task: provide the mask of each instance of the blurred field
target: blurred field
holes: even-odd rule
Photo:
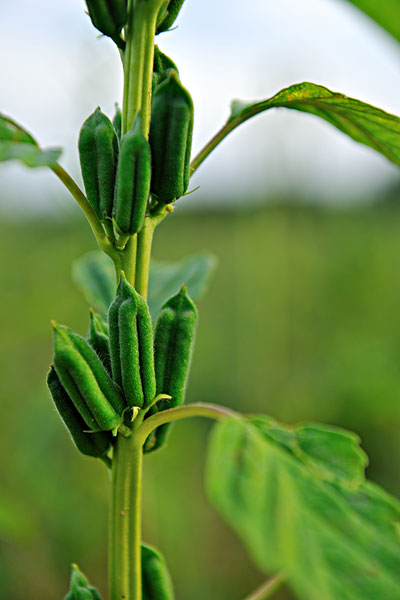
[[[201,303],[198,338],[187,400],[222,403],[244,411],[268,413],[283,421],[318,420],[357,430],[371,459],[369,476],[399,495],[400,431],[400,213],[389,207],[374,207],[337,211],[321,208],[272,207],[250,212],[173,215],[159,228],[153,254],[158,258],[174,259],[206,248],[217,254],[220,264],[209,293]],[[84,221],[63,225],[41,223],[0,224],[2,303],[0,356],[2,391],[0,410],[0,596],[6,600],[61,600],[66,592],[70,561],[76,561],[105,595],[106,557],[106,514],[108,499],[108,476],[103,465],[76,453],[49,400],[44,381],[51,354],[51,317],[86,334],[87,310],[83,299],[70,283],[70,262],[95,246]],[[240,600],[264,578],[251,564],[238,541],[207,502],[202,486],[205,443],[210,424],[203,421],[176,424],[168,450],[145,458],[144,536],[166,555],[176,586],[177,600]],[[292,597],[284,590],[279,598],[287,600]]]

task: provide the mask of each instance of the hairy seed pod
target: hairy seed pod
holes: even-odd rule
[[[174,71],[179,75],[178,69],[175,63],[166,55],[160,51],[157,45],[155,45],[154,50],[153,75],[153,93],[156,86],[163,82],[168,76],[171,70]]]
[[[82,175],[88,201],[95,211],[100,221],[108,221],[112,216],[112,209],[115,181],[116,170],[118,159],[118,139],[111,121],[97,108],[93,114],[84,122],[80,131],[79,142],[79,152]]]
[[[70,590],[64,600],[101,600],[100,594],[95,588],[91,586],[87,579],[82,572],[81,572],[76,564],[72,564],[70,584]]]
[[[52,323],[54,334],[54,365],[58,376],[64,388],[89,428],[93,430],[113,430],[121,424],[121,414],[125,407],[124,402],[96,353],[82,337],[74,333],[70,328]]]
[[[152,547],[143,544],[141,545],[142,585],[142,600],[173,600],[175,599],[171,578],[164,559],[161,554]]]
[[[47,384],[53,400],[59,414],[61,418],[68,430],[77,449],[85,455],[96,457],[101,457],[105,455],[109,449],[111,444],[111,437],[109,432],[103,432],[87,433],[87,425],[74,405],[71,399],[62,384],[53,365],[52,365],[48,374],[47,380]]]
[[[115,131],[117,135],[119,141],[121,140],[122,122],[122,114],[121,109],[118,104],[119,103],[115,103],[115,113],[112,122]]]
[[[127,11],[127,0],[86,0],[89,15],[93,24],[100,32],[109,37],[113,38],[119,35],[122,29],[127,23],[128,18]]]
[[[122,271],[116,296],[109,309],[109,336],[113,379],[123,391],[128,405],[143,408],[149,405],[155,397],[155,380],[153,350],[153,340],[151,320],[147,304],[144,300],[127,281]]]
[[[131,130],[122,137],[116,179],[114,198],[113,215],[116,227],[120,233],[131,235],[140,231],[144,222],[150,192],[151,170],[151,155],[149,143],[142,134],[140,120],[140,116],[138,115]]]
[[[156,30],[156,34],[166,31],[171,28],[176,19],[181,8],[183,4],[184,0],[169,0],[167,8],[164,17],[161,21],[157,26]]]
[[[108,335],[108,325],[102,318],[102,317],[91,308],[89,310],[89,330],[87,340],[91,346],[95,351],[109,374],[111,377],[111,362]]]
[[[168,300],[163,306],[156,324],[154,340],[154,353],[156,381],[156,395],[165,394],[171,396],[171,400],[161,400],[149,411],[148,415],[176,406],[183,404],[191,357],[194,342],[197,319],[197,310],[194,304],[187,294],[185,285],[179,293]],[[145,452],[149,452],[158,448],[163,444],[170,428],[170,424],[164,424],[157,428],[147,439],[144,448]]]
[[[190,158],[193,124],[193,104],[189,93],[183,88],[175,71],[170,71],[166,80],[156,87],[152,104],[149,140],[151,149],[152,163],[151,192],[160,202],[169,203],[183,195],[188,187],[189,179]]]

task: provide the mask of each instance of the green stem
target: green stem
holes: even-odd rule
[[[109,553],[109,600],[142,600],[141,575],[141,496],[142,474],[142,448],[136,442],[134,436],[126,437],[118,435],[115,444],[112,465],[112,493],[110,515]]]
[[[136,263],[137,251],[137,235],[132,235],[129,239],[124,249],[121,253],[121,265],[120,270],[123,270],[128,281],[133,286],[135,286]],[[119,270],[116,278],[119,280]]]
[[[100,249],[113,259],[114,263],[119,263],[120,259],[119,254],[109,237],[106,234],[101,224],[98,219],[96,214],[88,200],[74,180],[62,166],[57,163],[54,167],[50,168],[66,187],[77,202],[85,215],[93,232]]]
[[[263,584],[258,588],[251,594],[244,599],[246,600],[266,600],[269,598],[280,588],[284,581],[284,575],[281,573],[276,576],[270,580]]]
[[[137,429],[135,433],[135,440],[138,445],[143,445],[150,433],[160,425],[174,421],[195,417],[203,417],[218,420],[222,420],[226,418],[240,417],[239,414],[225,407],[206,403],[197,403],[195,404],[190,404],[177,407],[162,411],[153,415],[145,420]]]

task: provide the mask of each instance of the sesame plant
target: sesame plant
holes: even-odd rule
[[[400,118],[314,83],[299,83],[282,90],[270,98],[252,103],[233,101],[227,122],[195,157],[191,157],[193,102],[174,62],[154,43],[158,36],[173,27],[184,0],[87,0],[88,15],[96,29],[113,40],[121,57],[124,78],[123,99],[112,120],[98,108],[82,123],[78,145],[85,193],[59,163],[60,149],[42,149],[31,135],[8,116],[0,115],[0,160],[17,159],[29,167],[47,166],[60,179],[80,206],[89,223],[100,250],[83,257],[74,267],[74,278],[91,304],[87,337],[53,321],[54,356],[47,380],[50,395],[78,451],[103,462],[110,471],[110,504],[108,562],[109,600],[172,600],[176,597],[165,560],[157,550],[143,542],[141,532],[141,486],[146,454],[164,449],[174,421],[202,416],[215,421],[207,450],[206,487],[211,501],[241,539],[266,580],[247,600],[261,600],[271,597],[280,585],[287,585],[300,600],[400,600],[400,502],[364,477],[367,460],[356,434],[334,427],[312,423],[295,426],[282,424],[269,415],[242,415],[225,406],[185,403],[185,391],[198,321],[195,301],[205,287],[214,264],[205,256],[196,256],[171,266],[150,262],[153,236],[158,225],[172,214],[175,202],[188,193],[190,177],[231,131],[257,114],[278,107],[307,112],[325,120],[343,133],[400,165]],[[360,0],[354,3],[400,40],[397,0],[384,3]],[[67,600],[100,600],[100,594],[74,564]]]

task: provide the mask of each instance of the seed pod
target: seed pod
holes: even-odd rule
[[[71,573],[70,586],[70,590],[64,600],[101,600],[100,594],[95,588],[91,586],[87,579],[79,569],[76,564],[72,564]]]
[[[142,543],[141,548],[142,582],[142,600],[173,600],[175,599],[171,578],[167,568],[165,560],[160,553],[153,548]]]
[[[149,140],[151,149],[152,163],[151,193],[155,195],[160,202],[168,203],[182,196],[188,187],[189,179],[190,158],[193,124],[193,105],[190,95],[181,85],[177,73],[171,70],[166,80],[156,87],[152,104]]]
[[[122,122],[122,113],[120,108],[118,104],[116,102],[115,105],[115,115],[114,115],[112,123],[115,131],[117,135],[119,141],[121,140]]]
[[[91,346],[95,351],[109,374],[111,377],[111,362],[108,335],[108,324],[102,319],[103,318],[90,307],[89,330],[87,340]]]
[[[87,425],[74,405],[71,399],[61,383],[54,366],[51,366],[47,379],[47,384],[51,394],[52,398],[60,416],[67,428],[77,449],[82,453],[89,456],[98,457],[104,456],[110,447],[111,439],[109,432],[105,432],[87,433]]]
[[[113,214],[116,227],[120,233],[131,235],[138,232],[143,226],[150,192],[151,170],[151,156],[150,147],[141,130],[140,118],[138,114],[135,120],[132,130],[122,137],[116,179],[114,198]]]
[[[118,140],[111,121],[97,108],[93,114],[85,121],[81,129],[79,139],[79,151],[82,175],[88,200],[92,206],[101,222],[111,219],[116,170],[118,159]]]
[[[112,38],[119,36],[122,29],[127,23],[128,18],[127,11],[127,0],[86,0],[89,15],[94,26],[103,34]]]
[[[147,304],[144,300],[127,281],[122,271],[116,296],[110,306],[109,313],[109,336],[113,379],[123,390],[127,404],[131,406],[146,407],[152,402],[155,396],[155,382],[153,348],[153,340],[151,320]]]
[[[157,26],[156,30],[156,34],[166,31],[170,29],[176,19],[181,8],[183,4],[184,0],[170,0],[168,4],[166,12],[164,17],[161,21]]]
[[[67,327],[52,323],[54,331],[54,365],[58,376],[64,388],[78,411],[86,423],[89,429],[98,430],[113,430],[121,424],[121,414],[125,406],[123,401],[112,381],[96,353],[83,338]]]
[[[156,86],[163,82],[168,76],[171,70],[175,71],[179,75],[178,69],[175,63],[166,55],[160,51],[157,45],[155,45],[154,50],[153,75],[153,93]]]
[[[165,394],[171,396],[171,400],[162,400],[149,410],[148,415],[176,406],[183,404],[186,384],[189,370],[197,320],[197,309],[186,293],[186,286],[183,286],[179,293],[168,300],[163,306],[156,324],[154,340],[154,354],[156,381],[156,395]],[[157,428],[147,439],[144,448],[145,452],[149,452],[158,448],[163,444],[170,428],[170,424],[164,424]]]

